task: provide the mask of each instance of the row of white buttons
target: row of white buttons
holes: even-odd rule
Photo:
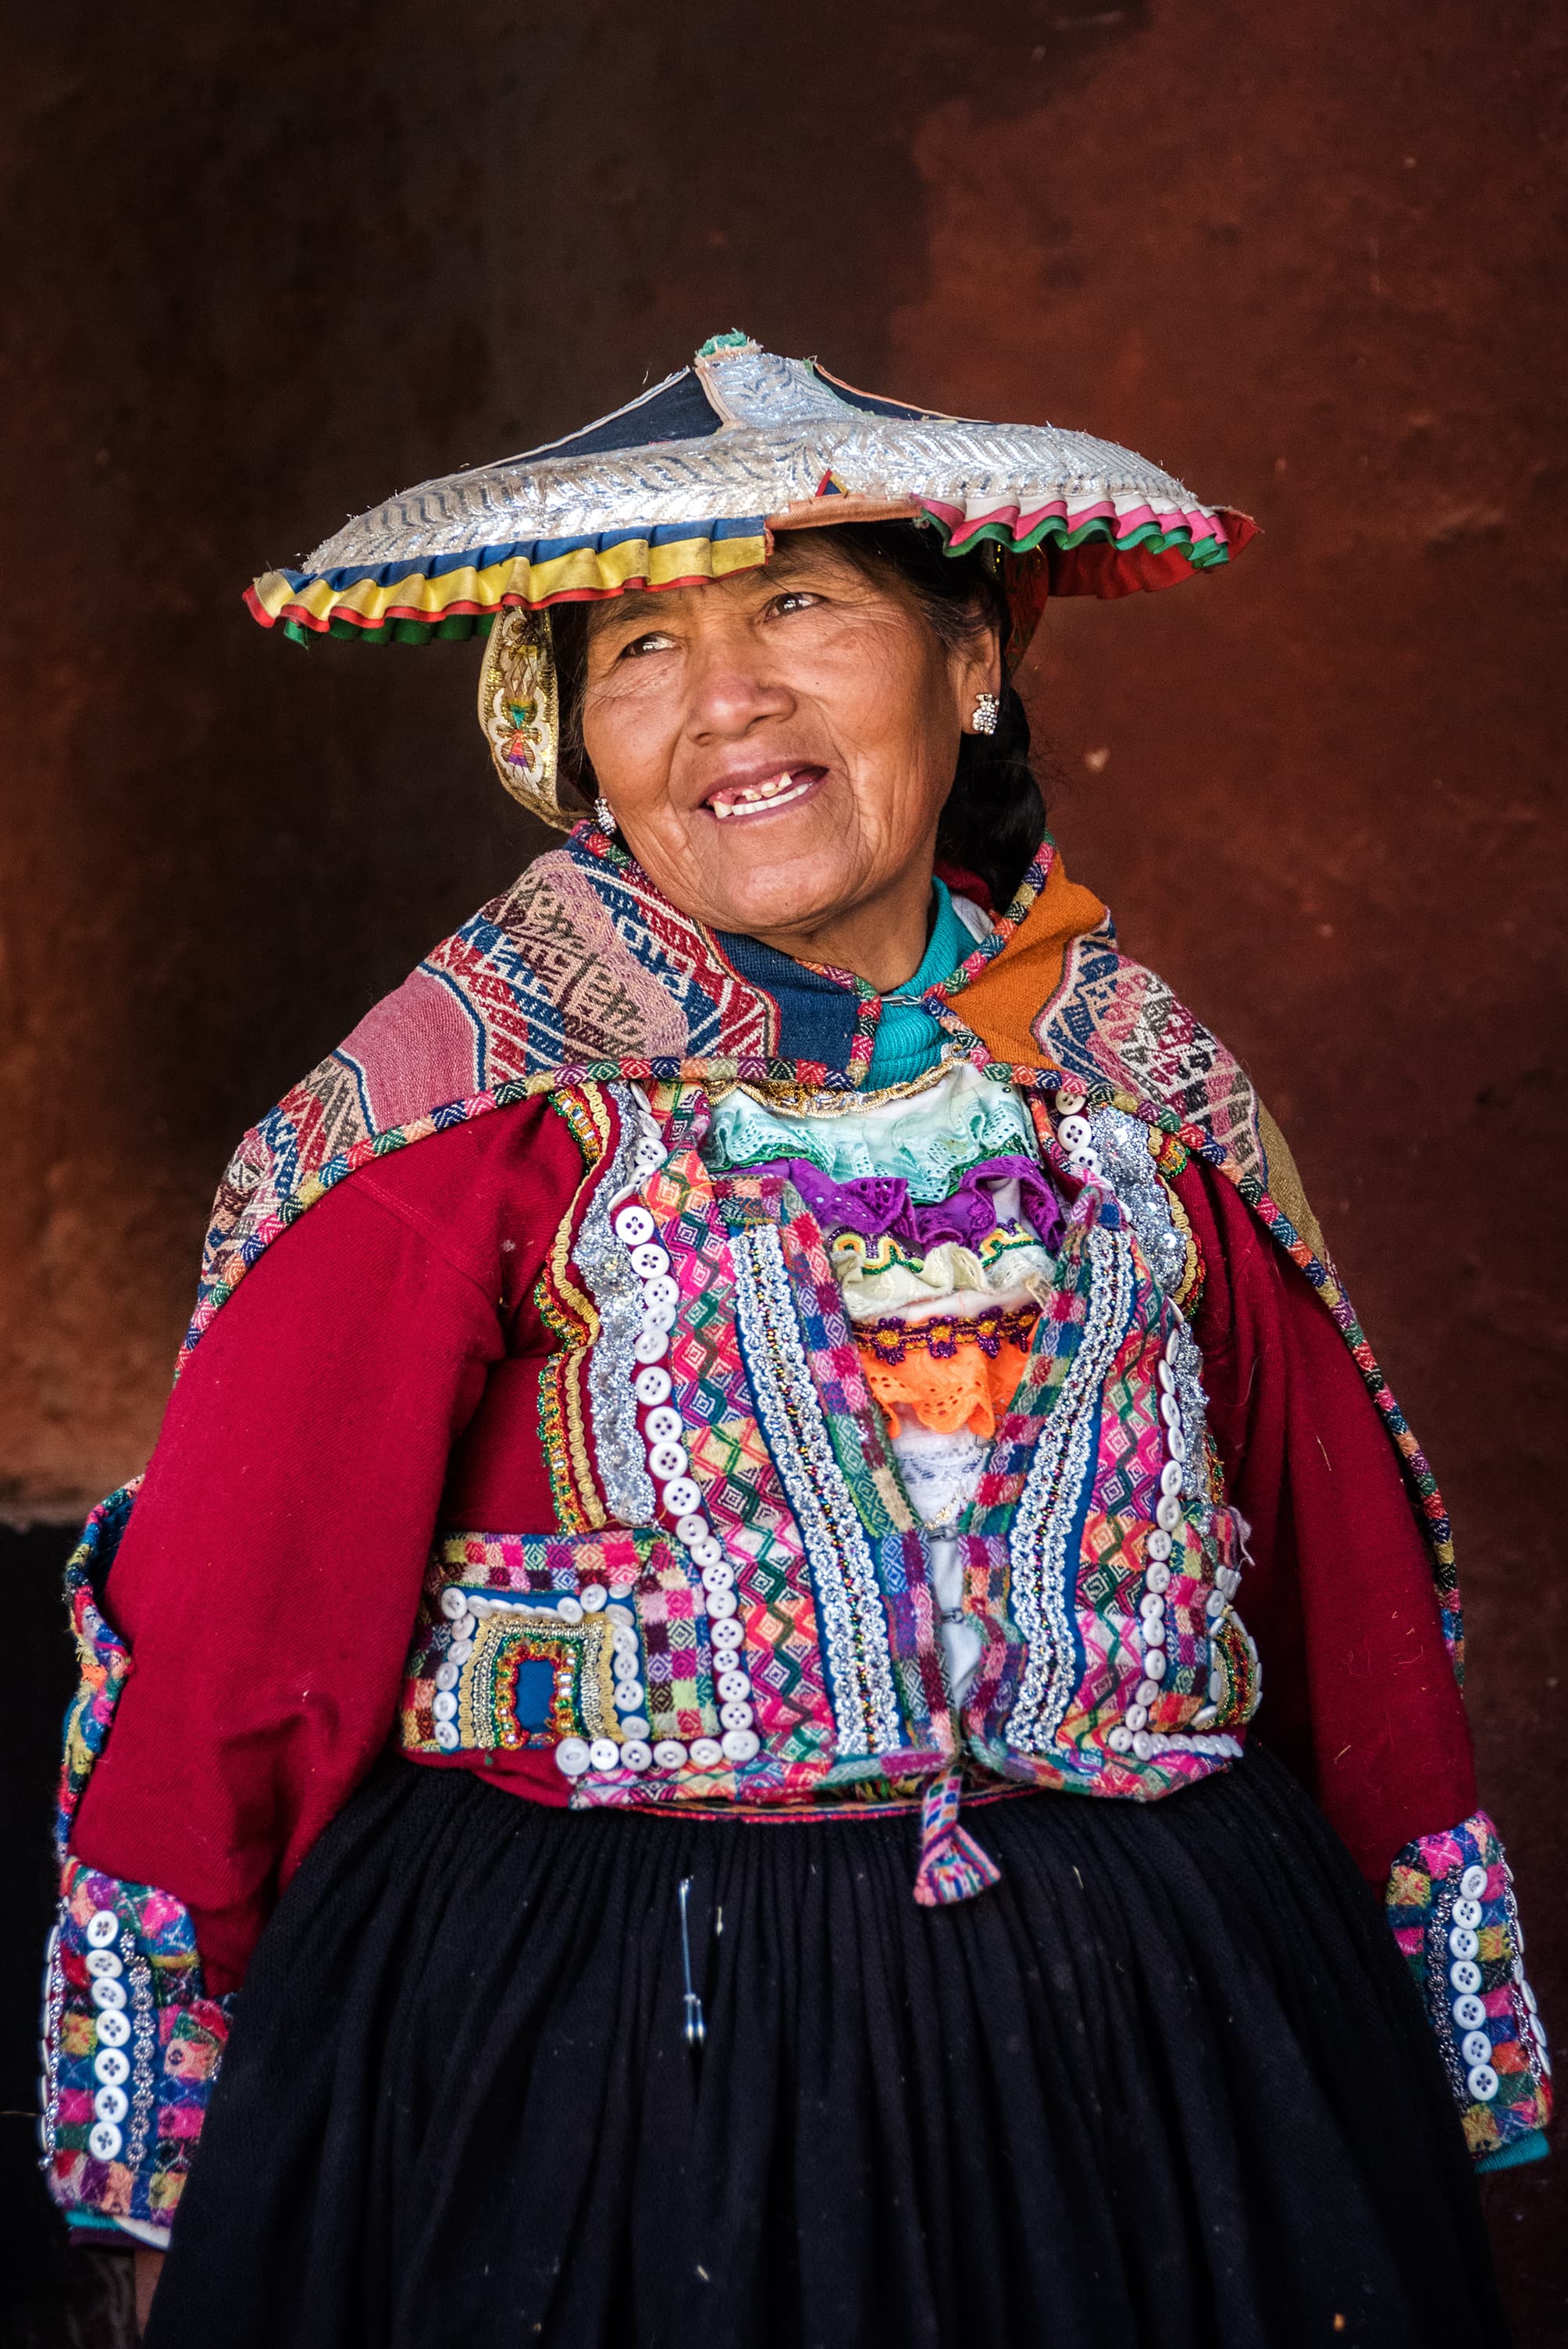
[[[86,1930],[90,1995],[97,2010],[98,2047],[93,2068],[98,2085],[94,2097],[95,2126],[89,2133],[88,2147],[93,2158],[106,2163],[114,2161],[123,2148],[121,2124],[128,2116],[130,2106],[122,2085],[130,2075],[130,2063],[122,2047],[130,2035],[130,2023],[125,2013],[126,1992],[120,1979],[123,1964],[114,1947],[121,1930],[116,1912],[101,1909],[92,1914]]]
[[[442,1593],[439,1604],[453,1630],[444,1659],[435,1672],[437,1693],[433,1701],[434,1735],[442,1751],[455,1752],[461,1743],[457,1719],[459,1708],[457,1694],[462,1665],[469,1660],[479,1620],[521,1609],[531,1615],[552,1614],[560,1620],[573,1624],[610,1605],[613,1592],[603,1585],[590,1584],[574,1596],[568,1593],[552,1601],[541,1594],[520,1598],[488,1596],[450,1584]]]
[[[1499,2091],[1500,2080],[1491,2063],[1491,2041],[1482,2027],[1487,2020],[1485,2006],[1479,1994],[1483,1976],[1474,1961],[1480,1947],[1477,1933],[1482,1913],[1479,1904],[1488,1889],[1488,1870],[1475,1864],[1462,1873],[1449,1936],[1450,1985],[1458,1994],[1452,2004],[1453,2018],[1464,2034],[1460,2051],[1467,2066],[1467,2088],[1477,2101],[1493,2101]]]
[[[690,1475],[683,1421],[671,1401],[673,1383],[665,1363],[678,1307],[679,1288],[670,1274],[668,1253],[655,1240],[655,1221],[645,1207],[633,1201],[617,1211],[613,1226],[643,1288],[644,1313],[634,1348],[634,1395],[645,1413],[641,1430],[663,1507],[676,1520],[676,1531],[701,1572],[718,1677],[722,1738],[664,1739],[648,1745],[645,1721],[633,1724],[645,1733],[617,1746],[613,1740],[564,1739],[554,1751],[557,1765],[573,1779],[593,1772],[611,1775],[619,1768],[674,1770],[689,1761],[702,1769],[752,1760],[759,1750],[749,1698],[752,1691],[737,1656],[744,1639],[733,1590],[734,1572],[701,1509],[701,1492]],[[622,1703],[622,1690],[641,1685],[625,1678],[618,1682],[616,1702]],[[632,1669],[635,1670],[635,1629],[631,1637]]]

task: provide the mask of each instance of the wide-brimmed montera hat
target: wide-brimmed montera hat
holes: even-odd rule
[[[686,366],[605,418],[530,452],[420,484],[352,521],[316,548],[302,566],[266,573],[245,594],[254,617],[300,641],[324,636],[385,644],[492,634],[480,692],[481,717],[508,790],[553,823],[572,822],[554,799],[554,680],[547,621],[530,618],[552,604],[700,583],[767,562],[778,530],[903,518],[933,528],[954,556],[995,543],[1013,621],[1008,660],[1020,658],[1049,595],[1118,596],[1224,565],[1254,533],[1245,514],[1200,502],[1178,480],[1129,450],[1075,430],[958,418],[851,388],[811,359],[783,358],[734,332],[709,339]]]

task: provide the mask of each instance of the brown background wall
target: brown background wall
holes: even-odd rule
[[[1056,419],[1130,442],[1265,527],[1235,574],[1126,605],[1057,606],[1026,679],[1059,764],[1055,821],[1072,869],[1111,898],[1128,945],[1167,975],[1246,1058],[1285,1128],[1396,1387],[1438,1461],[1464,1547],[1485,1793],[1510,1836],[1546,2013],[1568,2033],[1561,1817],[1563,1157],[1559,627],[1563,569],[1563,19],[1502,0],[1258,8],[1237,0],[1023,0],[648,8],[620,0],[209,10],[67,4],[4,31],[1,720],[1,1505],[23,1519],[66,1516],[139,1464],[154,1434],[213,1179],[236,1133],[540,843],[495,787],[470,715],[472,649],[296,651],[253,628],[236,598],[246,579],[396,486],[545,439],[607,408],[732,324],[867,385],[970,413]],[[1568,2224],[1559,2164],[1490,2189],[1522,2341],[1568,2337]]]

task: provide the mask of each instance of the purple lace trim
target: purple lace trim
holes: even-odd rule
[[[873,1240],[886,1235],[912,1252],[923,1254],[947,1241],[976,1248],[998,1226],[993,1191],[1004,1182],[1017,1181],[1023,1212],[1044,1247],[1054,1247],[1060,1239],[1064,1212],[1061,1198],[1050,1178],[1035,1162],[1020,1154],[999,1156],[967,1171],[951,1196],[935,1204],[911,1201],[907,1182],[897,1177],[863,1177],[837,1183],[809,1159],[781,1161],[766,1170],[788,1176],[818,1222],[829,1229],[850,1229]]]

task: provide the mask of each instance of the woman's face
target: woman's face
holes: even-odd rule
[[[996,689],[999,664],[994,628],[960,651],[944,647],[901,581],[872,579],[815,532],[782,534],[771,563],[699,587],[631,595],[591,607],[582,730],[597,782],[638,863],[670,900],[711,927],[753,935],[828,962],[855,928],[908,903],[923,925],[937,822],[953,781],[959,742],[980,692]]]

